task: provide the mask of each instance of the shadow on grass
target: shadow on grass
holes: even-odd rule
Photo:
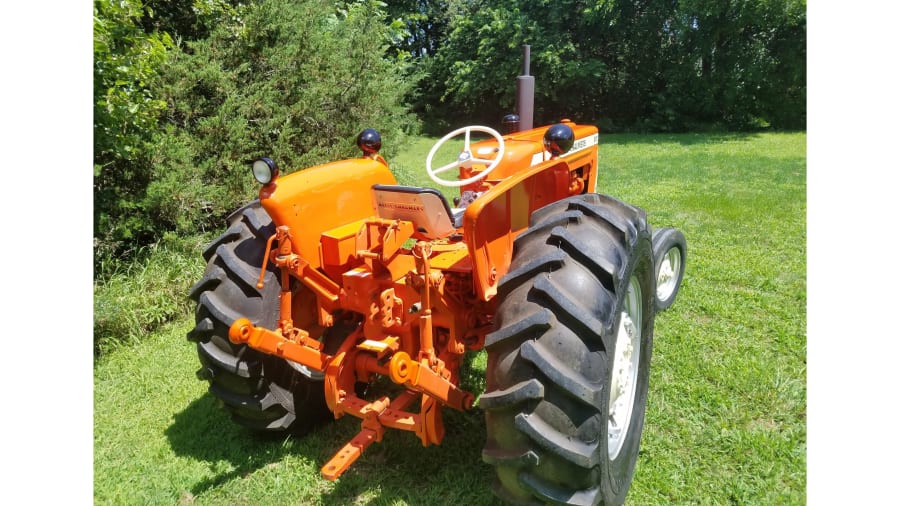
[[[419,439],[411,432],[387,431],[383,441],[368,448],[361,458],[336,481],[333,489],[322,496],[323,504],[353,504],[361,502],[368,504],[396,504],[400,502],[413,505],[454,504],[479,505],[500,505],[504,504],[492,494],[491,487],[495,473],[493,469],[482,461],[481,452],[485,439],[484,414],[478,407],[466,413],[444,409],[445,436],[441,445],[423,447]]]
[[[441,445],[424,447],[413,433],[391,430],[387,431],[382,442],[373,444],[320,498],[322,504],[345,504],[362,502],[368,504],[395,504],[399,500],[411,505],[442,504],[496,505],[503,504],[490,493],[494,470],[481,461],[481,450],[485,440],[484,414],[476,408],[469,412],[463,413],[448,409],[444,410],[445,437]],[[334,423],[326,423],[301,438],[279,434],[260,434],[243,428],[232,422],[210,394],[205,394],[174,416],[174,422],[164,431],[173,451],[178,455],[206,462],[214,470],[219,466],[228,468],[196,483],[190,491],[195,497],[236,479],[240,479],[292,455],[302,455],[314,461],[317,467],[322,465],[359,430],[358,420],[348,416]]]
[[[192,402],[186,409],[174,415],[174,422],[164,431],[176,455],[189,457],[210,463],[211,467],[215,467],[216,463],[224,461],[230,463],[233,469],[201,481],[192,487],[191,493],[197,495],[236,478],[240,478],[281,459],[292,452],[292,448],[282,445],[287,436],[283,434],[273,435],[255,433],[232,423],[227,414],[219,407],[214,397],[208,393]]]

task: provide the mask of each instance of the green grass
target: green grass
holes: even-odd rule
[[[654,227],[680,227],[688,241],[687,271],[678,299],[670,310],[657,316],[647,417],[629,504],[806,504],[806,134],[733,135],[610,135],[601,137],[599,190],[645,208]],[[94,499],[96,504],[498,504],[489,493],[493,470],[479,459],[485,435],[481,411],[445,411],[446,438],[441,446],[424,448],[411,433],[388,432],[383,443],[374,445],[334,484],[319,477],[318,468],[359,429],[359,421],[348,416],[303,438],[259,438],[232,424],[193,372],[199,367],[193,346],[184,339],[193,318],[184,314],[129,345],[113,349],[94,364]],[[425,184],[424,158],[435,139],[422,138],[393,162],[400,183]],[[462,378],[467,387],[481,393],[486,356],[478,354]],[[191,282],[173,281],[186,292]],[[203,268],[198,249],[194,260]]]
[[[103,355],[118,347],[139,341],[150,332],[175,319],[193,313],[193,303],[185,297],[186,289],[199,279],[203,272],[205,265],[197,260],[198,253],[205,244],[203,238],[197,237],[190,240],[170,241],[163,245],[154,246],[138,260],[131,264],[114,266],[99,279],[95,278],[93,287],[94,299],[94,356]]]
[[[602,146],[600,189],[646,209],[654,226],[677,226],[688,239],[687,272],[678,298],[671,310],[657,317],[648,413],[635,482],[629,497],[634,504],[700,503],[707,504],[805,504],[806,471],[806,167],[804,134],[750,135],[607,136]]]
[[[439,138],[427,137],[421,137],[411,140],[407,148],[398,155],[388,160],[391,169],[397,179],[399,184],[432,187],[436,186],[427,173],[425,162],[430,151]],[[437,168],[456,160],[457,156],[464,146],[461,135],[449,141],[435,152],[432,167]],[[453,188],[441,187],[440,190],[449,198],[458,194]],[[472,141],[474,142],[487,137],[483,134],[473,132]],[[444,178],[452,178],[452,173],[438,174]]]

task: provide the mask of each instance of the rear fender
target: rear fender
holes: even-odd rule
[[[477,295],[481,300],[488,301],[496,294],[499,280],[507,272],[512,256],[514,239],[528,228],[531,213],[538,209],[570,195],[570,166],[564,159],[554,159],[543,162],[509,177],[477,199],[467,207],[463,221],[464,233],[473,267],[473,278]]]
[[[322,233],[340,226],[375,215],[371,197],[371,187],[375,184],[396,185],[396,180],[384,163],[367,158],[357,158],[337,161],[305,169],[280,178],[261,189],[259,195],[261,204],[277,226],[286,225],[291,228],[293,252],[304,258],[314,269],[323,267],[323,260],[320,246]]]

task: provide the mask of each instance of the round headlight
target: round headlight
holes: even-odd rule
[[[255,160],[252,167],[254,178],[263,185],[268,184],[275,180],[279,172],[277,164],[269,158],[265,157]]]

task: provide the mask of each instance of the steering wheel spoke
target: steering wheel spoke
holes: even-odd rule
[[[426,160],[426,169],[429,176],[433,181],[443,186],[458,187],[470,184],[484,178],[499,165],[504,153],[504,141],[501,135],[494,129],[484,126],[466,126],[449,133],[435,143],[430,151]],[[433,170],[432,166],[433,159],[439,148],[451,139],[460,135],[464,133],[464,146],[462,153],[456,161],[449,163]],[[473,157],[471,148],[472,142],[471,132],[479,132],[487,134],[497,141],[498,146],[495,152],[497,156],[493,159],[477,158]],[[472,163],[485,164],[485,168],[471,177],[460,180],[450,180],[442,179],[437,175],[465,165],[470,168]]]
[[[458,161],[455,161],[450,163],[432,171],[435,174],[439,174],[455,168],[457,168],[462,164]]]

